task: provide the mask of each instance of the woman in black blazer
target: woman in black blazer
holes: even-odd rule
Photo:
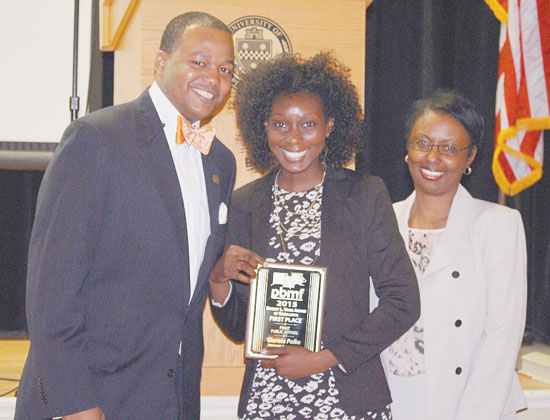
[[[345,169],[343,165],[351,159],[360,139],[361,111],[356,91],[347,77],[347,70],[328,54],[320,54],[308,60],[287,56],[269,62],[246,75],[239,85],[236,101],[239,130],[247,146],[251,163],[267,175],[235,191],[230,209],[227,241],[228,247],[210,277],[213,315],[222,328],[235,341],[244,340],[249,286],[257,264],[275,261],[328,267],[327,285],[321,351],[313,353],[298,345],[265,349],[267,353],[279,356],[265,361],[248,360],[239,405],[239,417],[249,419],[391,419],[390,396],[379,357],[380,352],[412,325],[419,315],[419,297],[415,276],[400,236],[387,192],[380,179]],[[378,308],[369,313],[369,280],[370,276],[380,300]]]

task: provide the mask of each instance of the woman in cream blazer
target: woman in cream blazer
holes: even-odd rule
[[[525,399],[514,368],[525,324],[526,280],[525,240],[522,221],[518,211],[474,198],[460,185],[453,202],[445,230],[442,235],[435,255],[419,283],[421,296],[421,309],[424,322],[424,350],[426,369],[426,394],[427,420],[459,419],[478,420],[500,419],[500,414],[513,413],[525,406]],[[405,240],[408,236],[408,218],[417,193],[413,192],[407,199],[394,205],[400,232]],[[402,404],[393,395],[395,405]]]
[[[408,149],[407,161],[416,189],[406,200],[393,204],[400,231],[417,272],[421,299],[421,315],[417,330],[424,340],[413,341],[419,350],[420,374],[392,373],[391,360],[399,351],[384,350],[383,359],[393,400],[392,409],[394,420],[488,420],[513,419],[517,410],[525,407],[525,399],[514,369],[524,330],[526,307],[526,252],[524,231],[520,213],[507,207],[473,198],[459,183],[463,173],[469,174],[476,151],[476,141],[481,137],[483,120],[470,103],[453,92],[438,92],[429,98],[415,103],[407,121]],[[424,262],[416,264],[412,252],[422,253],[414,235],[430,236],[430,232],[437,232],[434,246]],[[400,353],[406,360],[409,351],[406,347]],[[424,271],[419,270],[419,264],[425,264]]]

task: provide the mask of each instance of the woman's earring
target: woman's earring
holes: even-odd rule
[[[470,166],[469,166],[464,170],[464,174],[467,176],[471,174],[472,172],[472,170]]]
[[[409,160],[408,154],[404,157],[404,160],[407,164]]]

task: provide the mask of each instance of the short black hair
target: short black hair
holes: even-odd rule
[[[282,55],[259,65],[256,69],[248,71],[238,82],[235,103],[237,114],[237,122],[241,138],[247,147],[249,164],[263,172],[275,166],[277,162],[269,148],[264,123],[270,116],[274,99],[281,95],[292,95],[302,91],[318,95],[322,101],[325,117],[334,119],[334,128],[325,143],[324,163],[329,167],[341,167],[352,158],[361,140],[362,122],[362,114],[357,92],[355,87],[349,79],[349,69],[339,62],[328,52],[322,52],[309,59],[304,59],[299,55]]]
[[[171,54],[180,41],[181,37],[187,28],[194,26],[206,27],[215,29],[232,34],[229,28],[219,19],[207,13],[201,12],[189,12],[180,15],[174,18],[169,22],[164,31],[161,40],[160,49],[168,54]]]
[[[407,142],[414,125],[419,118],[427,112],[431,111],[440,112],[448,115],[460,122],[467,132],[469,136],[469,145],[470,149],[474,146],[478,148],[483,135],[484,127],[484,121],[483,117],[474,105],[455,91],[449,90],[438,89],[430,96],[426,98],[420,99],[414,102],[407,116],[405,124],[405,134]]]

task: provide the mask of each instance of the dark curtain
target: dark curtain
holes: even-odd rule
[[[6,337],[18,335],[26,330],[25,307],[25,279],[27,267],[27,259],[28,243],[35,211],[36,199],[43,172],[41,171],[0,170],[0,310],[0,335]]]
[[[403,127],[407,111],[414,100],[428,95],[438,88],[455,89],[473,102],[484,116],[486,124],[485,134],[469,177],[464,177],[463,183],[474,197],[496,202],[499,193],[491,171],[493,149],[495,96],[498,61],[498,45],[500,24],[483,0],[425,0],[418,2],[403,0],[386,1],[375,0],[367,10],[366,74],[365,87],[365,149],[358,155],[357,168],[381,177],[385,181],[393,201],[402,200],[411,193],[413,186],[404,159],[406,151]],[[549,211],[550,183],[545,171],[544,179],[514,199],[508,199],[507,205],[521,210],[526,230],[529,261],[528,333],[530,338],[549,342],[550,332],[550,257],[549,250],[550,226]]]

